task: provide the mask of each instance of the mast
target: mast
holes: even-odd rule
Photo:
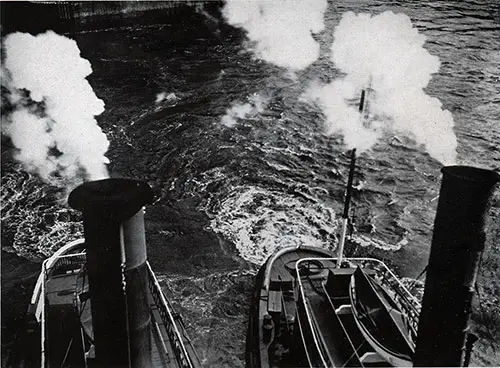
[[[374,91],[373,90],[372,86],[373,82],[372,81],[372,77],[370,76],[369,80],[368,85],[366,88],[361,91],[360,102],[358,108],[358,110],[361,116],[362,122],[365,127],[369,126],[368,117],[369,119],[369,112],[370,98]]]
[[[344,208],[342,219],[342,229],[339,244],[338,254],[338,258],[336,267],[340,269],[343,258],[343,255],[346,235],[348,222],[350,202],[352,194],[352,186],[354,174],[356,154],[356,148],[353,148],[351,152],[351,159],[348,180],[345,197]],[[363,89],[361,92],[360,100],[358,108],[359,112],[362,116],[363,122],[365,119],[366,112],[365,110],[367,106],[367,90]],[[371,86],[371,78],[370,80],[370,88]]]
[[[349,213],[350,201],[352,194],[352,186],[354,174],[355,164],[355,158],[356,149],[354,148],[351,152],[351,158],[349,174],[346,192],[345,197],[344,208],[342,218],[342,230],[339,244],[338,255],[337,268],[340,268],[342,262],[343,256],[343,252],[345,243],[345,239],[347,230],[348,220]]]
[[[359,106],[358,108],[360,113],[362,113],[364,109],[365,101],[365,99],[366,93],[364,89],[361,92],[361,94]]]

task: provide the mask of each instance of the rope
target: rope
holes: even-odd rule
[[[428,265],[425,266],[425,267],[417,277],[416,280],[419,280],[422,276],[427,270],[428,269]]]
[[[413,280],[411,284],[408,288],[408,292],[409,291],[411,292],[413,288],[416,284],[416,282],[420,280],[420,279],[427,270],[428,268],[428,263],[423,270],[420,273],[417,277],[417,278]]]
[[[61,363],[60,368],[61,368],[65,365],[67,358],[69,354],[69,352],[73,342],[73,338],[71,338],[71,339],[66,350],[65,355]]]
[[[357,347],[359,348],[354,349],[354,351],[351,355],[346,361],[342,367],[346,367],[348,362],[356,355],[358,356],[360,355],[356,353],[362,348],[362,347],[366,342],[366,340],[365,340]],[[365,367],[362,362],[360,357],[359,360],[361,364],[362,367]]]

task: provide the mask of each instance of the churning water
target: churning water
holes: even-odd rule
[[[249,301],[255,270],[275,248],[303,244],[335,248],[349,160],[348,149],[341,134],[327,135],[328,117],[321,108],[304,100],[304,95],[313,82],[328,83],[342,75],[329,57],[334,31],[345,12],[380,14],[386,11],[406,14],[418,32],[426,37],[425,49],[440,60],[440,67],[425,89],[427,95],[437,98],[452,115],[457,139],[457,163],[500,170],[500,31],[499,8],[487,0],[458,2],[346,1],[330,3],[325,14],[325,29],[315,37],[320,43],[320,58],[305,69],[293,72],[254,57],[243,32],[207,14],[199,14],[195,25],[186,25],[192,32],[181,32],[169,23],[72,34],[85,58],[89,60],[93,69],[89,80],[97,96],[105,102],[105,112],[97,118],[110,140],[110,175],[144,179],[152,185],[157,195],[157,201],[147,209],[146,216],[150,260],[183,317],[203,361],[212,366],[242,366]],[[403,276],[416,277],[426,265],[440,182],[441,163],[429,155],[423,147],[401,132],[383,132],[373,147],[360,154],[357,162],[353,211],[358,239],[367,253],[374,253],[392,263]],[[411,65],[418,71],[419,60]],[[442,146],[449,143],[442,137]]]

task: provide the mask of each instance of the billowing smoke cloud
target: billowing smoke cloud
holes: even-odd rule
[[[267,104],[267,99],[258,94],[253,94],[248,98],[249,102],[245,103],[233,103],[232,107],[226,110],[226,114],[222,117],[221,122],[225,125],[229,127],[233,127],[237,123],[238,119],[244,119],[253,117],[262,112],[265,108]]]
[[[299,1],[289,0],[262,0],[250,1],[228,0],[223,9],[223,14],[227,22],[232,25],[244,28],[247,32],[247,36],[252,43],[252,49],[257,57],[273,64],[295,71],[305,68],[318,59],[320,50],[319,44],[312,38],[312,33],[317,33],[324,29],[323,15],[327,7],[327,0],[303,0]]]
[[[36,36],[24,33],[14,33],[5,37],[4,44],[5,58],[2,73],[2,86],[10,92],[6,95],[13,109],[5,118],[2,127],[2,132],[10,136],[14,145],[19,149],[16,158],[22,162],[27,170],[37,173],[46,181],[53,184],[62,182],[66,185],[75,184],[86,179],[94,180],[109,176],[105,164],[109,161],[104,155],[108,149],[109,143],[105,135],[97,124],[95,117],[104,111],[104,102],[97,98],[86,78],[92,71],[90,62],[80,57],[80,51],[75,41],[49,31]]]
[[[423,90],[428,84],[433,74],[438,71],[440,64],[438,57],[431,55],[424,47],[425,37],[412,27],[410,18],[406,15],[387,12],[374,16],[349,12],[344,15],[335,30],[331,57],[337,68],[345,74],[340,78],[327,85],[312,85],[304,96],[308,99],[316,101],[323,109],[327,119],[327,129],[329,133],[342,133],[349,148],[357,147],[360,151],[371,148],[383,131],[388,129],[409,135],[418,143],[423,145],[430,155],[444,164],[451,164],[455,162],[457,141],[453,128],[454,122],[451,113],[443,109],[440,101],[425,94]],[[360,113],[356,102],[360,100],[361,90],[369,86],[369,118]]]

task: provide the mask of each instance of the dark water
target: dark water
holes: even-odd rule
[[[311,244],[327,247],[335,246],[349,156],[340,136],[325,136],[321,111],[298,100],[308,82],[318,78],[327,80],[337,74],[326,56],[334,28],[345,11],[378,13],[388,10],[405,13],[427,38],[425,48],[441,59],[441,68],[431,81],[426,93],[438,98],[453,115],[458,139],[458,163],[500,170],[500,27],[498,6],[488,1],[432,2],[342,1],[329,6],[326,17],[327,30],[319,36],[323,52],[321,59],[293,78],[282,69],[254,59],[245,49],[243,33],[211,18],[197,17],[196,27],[184,32],[174,29],[170,23],[73,34],[84,57],[90,61],[95,72],[88,78],[98,97],[104,100],[107,109],[98,119],[111,142],[109,155],[112,175],[145,179],[154,189],[158,199],[146,211],[147,233],[150,262],[181,313],[201,358],[207,366],[242,367],[244,360],[244,343],[250,294],[257,268],[274,249],[288,245]],[[416,277],[426,265],[440,182],[440,164],[407,138],[392,139],[388,137],[358,159],[354,200],[354,214],[360,234],[376,241],[366,252],[388,260],[402,276]],[[243,103],[256,94],[266,98],[266,109],[229,127],[221,123],[221,118],[234,101]],[[158,93],[174,93],[176,97],[155,103]],[[490,214],[499,215],[500,205],[498,199]]]

